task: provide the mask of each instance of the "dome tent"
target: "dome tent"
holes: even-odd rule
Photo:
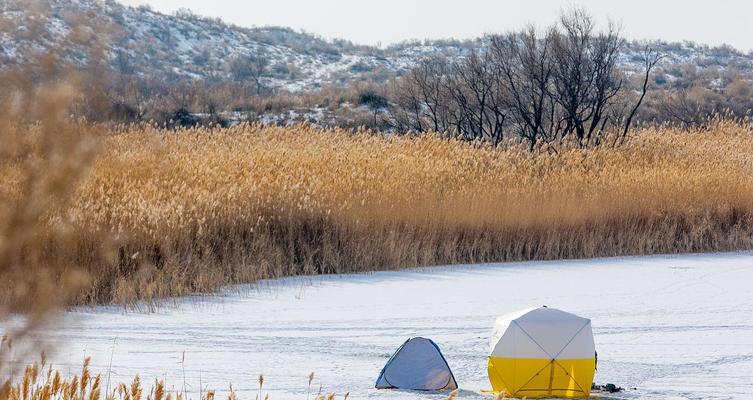
[[[376,382],[375,388],[380,389],[436,390],[452,390],[457,389],[457,383],[449,367],[438,346],[430,339],[418,337],[409,339],[398,348],[383,368]]]
[[[595,370],[595,348],[590,320],[562,311],[544,306],[501,316],[496,320],[490,346],[488,361],[488,373],[494,392],[504,392],[506,396],[521,397],[563,397],[568,398],[589,397]]]

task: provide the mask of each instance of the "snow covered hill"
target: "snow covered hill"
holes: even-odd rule
[[[262,56],[269,61],[263,79],[265,87],[295,91],[315,89],[326,83],[343,84],[347,82],[372,80],[382,82],[409,69],[417,59],[438,55],[457,57],[479,44],[482,40],[413,41],[394,45],[384,49],[354,44],[346,40],[329,41],[307,33],[279,27],[245,28],[226,24],[219,20],[196,16],[186,9],[171,15],[161,14],[146,7],[130,8],[111,0],[5,0],[0,3],[0,67],[26,62],[30,53],[55,54],[79,66],[86,63],[90,50],[100,45],[106,58],[117,71],[170,79],[186,78],[230,77],[230,61],[237,56]],[[691,43],[656,43],[670,64],[691,63],[703,69],[714,67],[721,69],[732,68],[742,71],[753,71],[753,54],[745,54],[728,47],[712,48]],[[640,69],[642,44],[629,43],[620,61],[630,70]],[[672,81],[671,73],[664,79]]]

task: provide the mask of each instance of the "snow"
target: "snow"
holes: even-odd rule
[[[116,2],[103,3],[92,0],[50,0],[51,14],[41,34],[29,36],[26,25],[37,18],[28,11],[0,7],[0,19],[10,23],[12,28],[0,33],[0,70],[7,64],[21,64],[28,56],[22,48],[40,54],[60,48],[62,39],[73,29],[65,15],[95,15],[88,20],[113,27],[113,32],[119,32],[108,46],[107,53],[112,57],[125,53],[138,73],[160,77],[167,72],[190,78],[228,77],[227,61],[236,55],[265,53],[272,65],[294,64],[296,68],[296,74],[267,77],[265,84],[269,88],[295,92],[316,90],[328,83],[341,84],[345,82],[373,80],[383,83],[388,74],[401,75],[413,67],[418,60],[428,57],[443,56],[453,60],[464,57],[470,50],[486,42],[489,38],[480,38],[470,41],[416,41],[398,44],[385,48],[343,46],[302,32],[270,27],[245,28],[224,24],[212,19],[182,14],[164,15],[143,7],[127,7]],[[651,45],[667,56],[662,65],[689,63],[697,66],[699,71],[714,68],[724,71],[731,65],[743,72],[750,72],[753,53],[745,54],[727,47],[711,47],[689,43],[652,42],[628,42],[618,61],[621,67],[631,73],[640,72],[644,69],[642,55],[646,44]],[[86,63],[86,47],[73,45],[64,57],[81,66]],[[362,71],[352,66],[372,66],[373,71]]]
[[[264,113],[257,116],[252,120],[265,125],[294,126],[303,122],[313,124],[322,127],[326,127],[337,126],[335,119],[334,112],[322,107],[314,107],[312,108],[305,108],[288,110],[281,113]]]
[[[206,298],[186,298],[153,314],[126,312],[117,308],[84,309],[68,313],[67,322],[50,340],[60,350],[54,357],[64,371],[78,372],[83,356],[92,355],[94,367],[106,373],[111,356],[113,381],[127,380],[138,372],[147,383],[155,377],[168,379],[168,388],[181,389],[183,380],[182,354],[185,350],[185,373],[188,389],[196,399],[200,381],[207,388],[225,391],[230,382],[244,399],[256,398],[258,373],[265,376],[264,392],[274,399],[303,399],[306,395],[309,372],[316,372],[312,393],[347,392],[355,399],[444,399],[447,394],[380,391],[373,390],[374,380],[392,352],[410,336],[426,336],[438,342],[459,383],[462,398],[492,398],[479,392],[490,387],[486,375],[486,354],[494,320],[499,315],[527,307],[547,305],[592,318],[599,361],[596,381],[638,388],[610,398],[714,399],[749,398],[753,395],[753,268],[753,252],[704,255],[633,257],[571,261],[531,262],[447,267],[355,275],[292,278],[229,289],[225,294]]]

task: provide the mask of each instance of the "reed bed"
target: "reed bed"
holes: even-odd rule
[[[524,146],[511,143],[498,147],[443,138],[436,135],[385,137],[364,132],[319,129],[303,125],[289,128],[242,125],[227,129],[203,128],[167,131],[148,126],[122,129],[101,139],[101,151],[66,206],[51,216],[49,224],[64,220],[75,233],[65,257],[88,273],[90,281],[75,303],[127,303],[216,290],[223,285],[301,274],[347,273],[435,265],[523,260],[541,260],[663,253],[722,251],[753,248],[753,130],[748,125],[717,119],[708,129],[686,130],[664,127],[643,128],[623,145],[581,149],[561,142],[556,149],[542,147],[531,153]],[[0,191],[14,194],[13,165],[8,164]],[[110,252],[92,251],[106,241]]]
[[[0,400],[187,400],[191,398],[186,389],[169,390],[164,380],[155,379],[151,387],[143,385],[140,375],[135,376],[132,381],[118,383],[110,380],[111,376],[109,371],[104,374],[92,371],[89,357],[85,358],[80,373],[69,377],[65,376],[51,364],[48,364],[43,352],[40,361],[27,365],[17,380],[8,379],[0,384]],[[306,399],[321,400],[349,399],[349,392],[339,396],[334,393],[310,393],[314,373],[310,374],[308,390],[305,394]],[[218,391],[202,387],[197,397],[200,400],[213,400],[221,398]],[[258,375],[258,393],[253,397],[257,400],[270,400],[270,395],[264,391],[264,375]],[[241,400],[231,383],[224,393],[228,400]]]

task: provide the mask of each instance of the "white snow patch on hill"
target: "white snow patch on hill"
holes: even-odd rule
[[[355,45],[346,41],[328,41],[306,33],[278,27],[244,28],[225,24],[218,20],[200,17],[185,12],[174,15],[163,15],[145,7],[131,8],[110,0],[103,3],[93,0],[48,0],[50,9],[42,28],[31,33],[28,26],[35,25],[39,17],[21,1],[0,5],[0,66],[23,62],[18,49],[34,49],[42,53],[57,49],[75,24],[90,24],[99,39],[106,28],[109,40],[108,53],[112,60],[121,54],[137,73],[165,78],[228,76],[228,61],[237,55],[262,54],[270,60],[271,73],[265,77],[264,84],[268,87],[293,91],[312,90],[328,83],[338,84],[366,80],[385,81],[389,76],[406,72],[421,58],[440,56],[456,59],[481,43],[482,39],[470,41],[416,41],[403,43],[383,49]],[[746,54],[727,47],[712,48],[692,43],[674,43],[654,42],[650,44],[666,55],[666,64],[693,63],[701,69],[714,67],[723,70],[731,66],[739,70],[753,70],[753,54]],[[620,58],[620,64],[631,72],[641,70],[643,43],[629,43]],[[67,59],[76,63],[85,63],[86,49],[74,47],[68,50]]]

